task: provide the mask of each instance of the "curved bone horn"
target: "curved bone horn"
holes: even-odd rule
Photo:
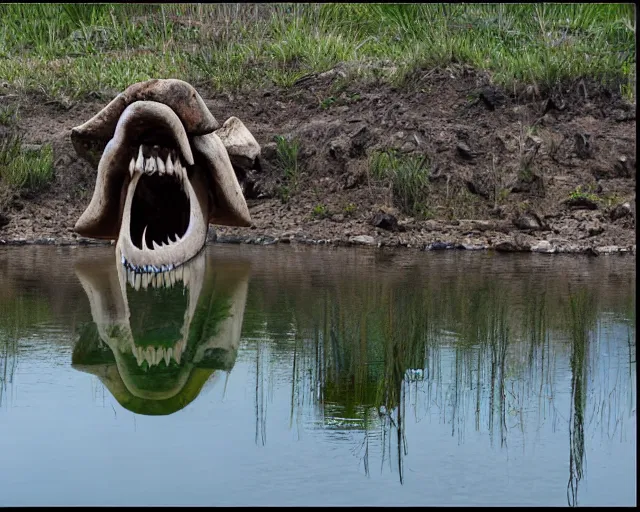
[[[212,132],[220,126],[196,90],[189,83],[176,79],[153,79],[147,81],[134,84],[118,95],[106,106],[92,118],[83,124],[72,129],[71,138],[76,151],[84,157],[88,146],[97,139],[107,141],[113,137],[118,120],[128,106],[137,101],[153,101],[164,104],[174,110],[190,135],[203,135]]]
[[[249,211],[226,148],[218,135],[212,133],[206,135],[193,137],[193,141],[195,148],[204,159],[210,176],[214,182],[215,206],[210,213],[209,222],[220,225],[243,226],[251,226],[251,220]]]

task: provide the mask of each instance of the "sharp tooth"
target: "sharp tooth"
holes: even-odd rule
[[[171,284],[172,288],[175,285],[176,281],[176,279],[175,270],[171,270],[170,272],[169,270],[169,277]]]
[[[145,226],[144,231],[143,229],[142,241],[141,245],[143,250],[145,249],[147,250],[151,250],[148,246],[146,240],[146,231],[148,226],[149,225]]]
[[[139,290],[140,289],[142,276],[141,274],[136,274],[135,281],[135,287],[134,285],[135,290]]]
[[[187,285],[189,284],[190,276],[190,271],[188,267],[185,267],[183,270],[183,281],[185,285]]]
[[[165,165],[161,157],[159,155],[156,160],[156,166],[160,175],[164,175],[166,171]]]
[[[170,349],[164,351],[164,359],[166,366],[169,366],[170,361],[170,357],[169,350],[172,350]]]
[[[175,171],[173,162],[171,156],[171,154],[170,153],[167,157],[166,162],[166,170],[167,174],[169,174],[173,175]]]
[[[155,158],[151,157],[150,157],[146,159],[145,166],[145,170],[148,174],[152,174],[156,172],[156,162]]]
[[[156,250],[161,248],[161,245],[158,245],[156,241],[154,240],[152,241],[153,249]]]
[[[139,147],[139,151],[137,159],[135,165],[135,170],[140,173],[144,172],[144,158],[143,154],[142,145]]]
[[[153,363],[153,357],[152,350],[153,352],[153,347],[149,346],[146,349],[145,353],[145,357],[150,367]]]
[[[148,278],[149,277],[148,274],[144,273],[143,275],[142,273],[142,281],[141,279],[142,288],[146,289],[148,286],[149,281]]]
[[[133,177],[133,174],[135,170],[136,161],[135,157],[132,157],[132,158],[129,165],[129,172],[131,177]]]
[[[174,270],[176,282],[179,281],[183,281],[183,268],[181,265]]]
[[[128,277],[128,281],[131,287],[134,287],[135,283],[135,275],[137,275],[133,272],[130,272]]]
[[[170,347],[167,350],[167,355],[170,361],[171,357],[172,359],[173,353],[173,349],[174,348]]]
[[[174,166],[174,171],[175,175],[182,184],[183,176],[183,168],[181,163],[179,157],[177,157]]]

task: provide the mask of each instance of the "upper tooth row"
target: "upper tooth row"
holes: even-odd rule
[[[164,161],[160,155],[145,158],[143,152],[143,145],[140,145],[137,158],[132,156],[129,166],[129,172],[132,177],[134,172],[153,174],[156,172],[161,175],[166,174],[174,175],[181,180],[186,177],[186,168],[181,164],[179,156],[174,153],[173,158],[170,151]]]
[[[141,288],[145,289],[149,286],[156,288],[161,287],[171,288],[178,282],[182,281],[186,287],[190,284],[190,271],[188,267],[181,266],[176,269],[155,274],[143,273],[138,273],[132,270],[126,269],[126,279],[129,285],[138,291]]]
[[[174,359],[180,365],[181,356],[186,346],[186,340],[179,340],[174,347],[169,348],[148,346],[145,348],[138,346],[133,346],[133,351],[139,366],[145,359],[150,366],[159,364],[162,359],[168,367],[171,359]]]

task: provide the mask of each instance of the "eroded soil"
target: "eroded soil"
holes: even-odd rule
[[[251,228],[214,227],[210,241],[259,243],[292,242],[402,246],[424,249],[454,248],[552,252],[635,252],[636,156],[635,107],[607,88],[584,80],[567,84],[544,96],[531,89],[515,94],[492,87],[487,76],[461,66],[419,72],[403,89],[377,84],[337,86],[342,78],[340,69],[302,80],[289,90],[264,90],[251,94],[211,94],[194,83],[220,123],[233,115],[241,119],[263,147],[260,170],[250,172],[243,183],[254,224]],[[0,208],[0,243],[91,243],[74,233],[72,228],[91,198],[97,170],[76,155],[70,141],[70,129],[94,116],[109,100],[62,105],[0,92],[0,102],[19,102],[21,118],[18,127],[28,144],[53,144],[56,177],[49,188],[34,196],[23,196]],[[374,181],[368,171],[368,158],[374,151],[390,149],[427,156],[431,170],[429,199],[425,202],[427,218],[409,217],[394,204],[388,187]],[[284,203],[278,193],[284,182],[274,141],[276,134],[299,140],[302,170],[298,190]]]

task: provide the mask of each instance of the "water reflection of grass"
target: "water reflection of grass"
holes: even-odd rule
[[[572,406],[570,410],[569,427],[569,470],[570,474],[567,489],[567,495],[569,506],[577,505],[579,483],[582,478],[585,459],[584,428],[584,418],[587,392],[588,370],[588,353],[591,336],[596,324],[597,312],[594,295],[583,289],[575,293],[571,293],[569,299],[569,324],[571,348],[570,366],[571,370],[571,392]]]
[[[293,354],[291,421],[300,409],[310,405],[327,430],[364,434],[358,450],[367,473],[370,469],[371,435],[380,430],[383,458],[392,456],[401,479],[406,445],[404,426],[406,411],[416,411],[418,395],[424,398],[428,410],[436,410],[462,443],[467,426],[473,417],[475,430],[498,436],[503,447],[511,436],[523,439],[550,420],[555,430],[559,421],[570,420],[571,469],[574,483],[582,479],[584,455],[584,420],[587,406],[586,389],[588,371],[597,361],[589,357],[589,346],[597,341],[596,323],[617,322],[620,317],[607,316],[597,298],[598,289],[582,295],[528,288],[515,295],[498,281],[455,283],[447,289],[405,277],[394,281],[381,279],[339,283],[317,288],[310,294],[280,293],[276,302],[262,299],[260,289],[250,295],[253,322],[263,318],[262,335],[278,330],[272,353]],[[572,376],[571,407],[558,409],[557,400],[560,360],[567,360]],[[635,335],[630,330],[628,345],[635,350]],[[606,375],[599,385],[611,393]],[[631,387],[621,382],[617,394]],[[622,403],[615,415],[624,414]]]
[[[0,406],[2,405],[5,388],[12,383],[18,360],[18,341],[33,332],[38,323],[50,318],[50,310],[48,302],[38,297],[19,296],[9,300],[4,299],[0,303]]]

